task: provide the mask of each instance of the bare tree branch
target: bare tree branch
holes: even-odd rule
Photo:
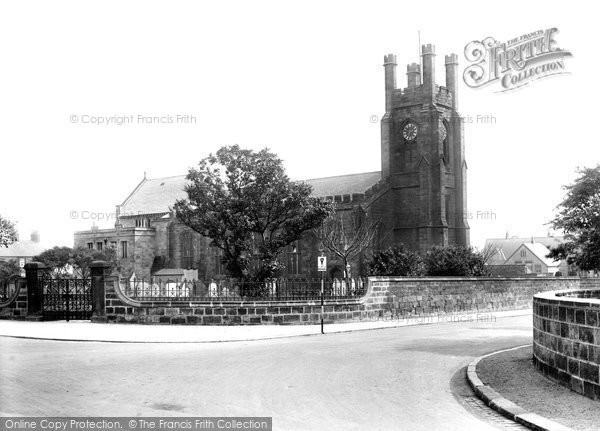
[[[328,218],[318,227],[312,230],[313,232],[327,250],[339,257],[344,262],[344,268],[347,268],[348,262],[352,260],[371,245],[380,227],[380,221],[369,221],[363,211],[360,207],[348,214],[339,212]]]

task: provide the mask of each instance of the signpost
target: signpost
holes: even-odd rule
[[[318,257],[318,270],[321,274],[321,289],[320,293],[321,299],[321,333],[324,334],[324,317],[323,319],[324,313],[324,277],[327,267],[327,257],[322,255]]]
[[[26,274],[24,267],[26,262],[25,263],[25,258],[19,258],[20,276],[25,278]]]

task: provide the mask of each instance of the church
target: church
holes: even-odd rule
[[[385,113],[381,120],[381,171],[304,180],[312,186],[312,195],[327,198],[335,202],[336,212],[343,214],[361,210],[369,219],[381,221],[380,229],[371,250],[380,250],[396,244],[404,244],[414,250],[424,253],[433,245],[469,245],[469,228],[466,218],[466,165],[462,122],[458,110],[458,55],[445,55],[445,87],[435,83],[435,46],[426,43],[421,50],[421,63],[407,64],[407,88],[397,88],[397,57],[393,53],[384,56],[385,88]],[[167,275],[189,277],[190,270],[200,278],[225,276],[220,260],[219,251],[210,245],[210,239],[201,236],[177,220],[170,209],[177,199],[186,199],[185,175],[151,179],[145,177],[122,203],[116,207],[117,221],[114,228],[74,232],[74,245],[100,250],[110,246],[116,249],[123,275],[142,277]],[[285,276],[312,277],[317,275],[316,257],[321,253],[318,240],[308,233],[283,252],[281,258],[286,267]],[[333,256],[329,256],[328,275],[333,277],[341,274],[343,270]],[[361,271],[360,263],[355,261],[353,275]]]

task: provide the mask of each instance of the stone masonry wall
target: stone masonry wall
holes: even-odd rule
[[[273,324],[315,324],[320,322],[321,314],[321,308],[320,301],[244,301],[233,301],[229,302],[209,301],[136,301],[126,297],[122,294],[116,277],[110,277],[106,283],[106,321],[120,323],[181,324],[210,325]],[[377,310],[366,314],[365,298],[353,300],[329,300],[325,302],[324,311],[324,318],[325,322],[358,320],[363,316],[375,317]]]
[[[388,307],[394,314],[402,316],[470,312],[490,311],[532,308],[533,296],[537,293],[554,289],[573,289],[579,287],[580,279],[564,277],[558,278],[543,277],[511,278],[474,278],[452,277],[437,277],[435,278],[377,278],[373,279],[385,287],[389,295]]]
[[[324,318],[326,322],[343,322],[415,316],[429,316],[452,313],[476,312],[531,308],[533,294],[549,290],[579,288],[579,278],[413,278],[371,277],[367,292],[362,298],[325,301]],[[120,323],[181,324],[215,325],[264,324],[317,324],[320,320],[321,305],[319,301],[288,301],[284,302],[262,301],[230,301],[226,302],[196,301],[139,301],[123,296],[116,277],[109,277],[106,282],[106,321]]]
[[[578,393],[595,400],[600,400],[600,289],[563,292],[548,292],[534,296],[533,345],[533,357],[535,366],[546,376]]]

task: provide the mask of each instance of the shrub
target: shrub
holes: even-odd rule
[[[425,263],[427,270],[427,275],[432,276],[489,276],[489,270],[485,267],[486,259],[484,253],[476,251],[472,247],[452,246],[433,246],[427,253],[425,257]]]
[[[371,276],[417,276],[424,275],[425,271],[425,266],[420,255],[415,252],[410,250],[403,245],[390,247],[387,250],[374,252],[370,260],[367,264],[367,273]]]
[[[4,286],[7,283],[13,278],[20,274],[20,268],[16,260],[10,260],[8,261],[0,261],[0,287]]]

